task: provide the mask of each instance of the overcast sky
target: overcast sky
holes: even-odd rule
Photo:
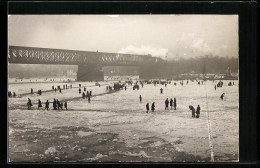
[[[14,15],[8,16],[8,41],[9,45],[36,47],[64,49],[90,51],[111,52],[138,54],[150,54],[164,58],[167,53],[169,59],[188,58],[209,55],[224,57],[238,57],[238,15]]]

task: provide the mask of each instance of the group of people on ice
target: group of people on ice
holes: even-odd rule
[[[56,101],[55,97],[53,103],[52,101],[53,105],[53,109],[56,110],[62,110],[63,108],[63,104],[64,106],[64,107],[66,110],[67,112],[67,101],[64,102],[64,104],[57,99]],[[31,108],[33,105],[30,99],[31,98],[28,98],[27,107],[28,105],[28,110],[31,109]],[[37,108],[38,110],[43,107],[42,104],[41,100],[39,98],[38,100],[38,108]],[[45,109],[49,110],[49,106],[50,102],[47,100],[45,103]]]
[[[172,106],[174,106],[174,110],[176,110],[177,102],[176,104],[176,99],[175,97],[173,101],[171,97],[170,102],[171,109],[172,111]],[[168,97],[165,101],[165,110],[169,110],[169,102]]]
[[[192,118],[199,118],[200,114],[200,106],[198,105],[196,110],[195,112],[195,108],[194,107],[190,105],[189,108],[192,112]],[[195,115],[196,112],[196,116]]]
[[[172,97],[169,102],[168,97],[165,101],[165,110],[169,110],[169,104],[170,102],[171,109],[171,111],[173,106],[174,108],[175,111],[177,106],[176,99],[175,97],[173,101]],[[155,102],[153,102],[151,106],[151,111],[154,112],[155,108]],[[150,109],[149,107],[149,103],[147,103],[146,106],[146,112],[148,113]],[[142,103],[142,97],[140,94],[139,99],[140,99],[140,103]]]

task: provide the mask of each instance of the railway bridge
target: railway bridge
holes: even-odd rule
[[[150,55],[145,55],[123,54],[117,53],[95,52],[88,51],[68,50],[61,49],[41,48],[34,47],[14,46],[9,46],[8,51],[8,59],[9,63],[14,64],[48,64],[71,65],[78,65],[77,81],[93,81],[97,80],[100,81],[104,80],[104,74],[101,70],[103,66],[135,66],[139,67],[139,75],[140,79],[149,79],[161,77],[159,71],[157,70],[162,68],[165,62],[164,60],[158,57],[153,57]]]

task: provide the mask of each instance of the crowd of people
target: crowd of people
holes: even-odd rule
[[[59,110],[68,109],[67,101],[58,101],[60,100],[54,98],[53,102],[49,102],[48,100],[44,103],[45,105],[45,109],[48,110],[50,109],[49,104],[52,103],[53,105],[53,109],[55,110]],[[147,81],[138,81],[134,83],[133,89],[134,91],[135,89],[139,90],[139,85],[141,85],[143,89],[144,83],[148,84],[152,84],[153,83],[155,87],[157,83],[158,84],[163,84],[166,88],[168,83],[169,85],[171,81],[158,81],[156,80],[152,81],[145,80]],[[117,91],[121,89],[127,90],[126,84],[131,85],[133,85],[133,81],[126,81],[126,82],[122,84],[120,80],[117,84],[115,82],[113,86],[106,86],[106,90],[108,91],[115,90]],[[165,110],[169,110],[169,105],[171,110],[173,109],[176,110],[177,108],[177,102],[175,96],[174,98],[170,98],[170,100],[166,97],[165,104]],[[85,86],[84,91],[81,93],[81,84],[79,84],[79,94],[81,94],[83,99],[87,98],[89,103],[90,103],[90,99],[92,95],[92,91],[87,91]],[[192,117],[195,118],[199,118],[200,114],[200,106],[198,105],[196,111],[195,108],[191,105],[189,105],[189,108],[192,112]],[[29,97],[27,102],[28,108],[29,110],[33,106],[32,102]],[[60,85],[56,87],[52,86],[52,90],[56,91],[57,89],[61,94],[61,89]],[[36,109],[41,109],[43,108],[42,103],[40,99],[38,99],[38,108]],[[224,82],[220,81],[214,87],[216,91],[216,87],[222,87],[223,83]],[[67,89],[72,88],[72,85],[66,85],[68,84],[64,85],[63,86],[63,90]],[[151,107],[151,111],[154,112],[155,110],[155,102],[152,102]],[[146,105],[146,113],[148,113],[150,109],[150,105],[148,102]],[[10,97],[15,97],[17,96],[15,92],[13,92],[13,96],[9,90],[8,95]],[[222,93],[220,97],[221,100],[223,100],[226,93]],[[142,95],[140,95],[139,98],[140,103],[142,103],[143,97],[142,99]],[[203,86],[203,81],[197,81],[198,85],[202,84]],[[229,82],[227,86],[234,85],[234,81],[233,83]],[[42,90],[38,90],[38,94],[40,95],[42,94]],[[160,88],[160,93],[163,94],[163,88]],[[184,84],[183,79],[181,82],[180,80],[180,85]],[[31,94],[33,94],[33,90],[31,87]],[[190,83],[187,79],[186,84]],[[100,86],[99,82],[98,84],[95,85],[100,87]],[[174,83],[175,87],[177,84],[175,81]]]

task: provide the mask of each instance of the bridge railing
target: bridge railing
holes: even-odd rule
[[[66,50],[60,49],[40,48],[32,47],[12,46],[9,46],[9,54],[8,58],[10,63],[31,64],[57,64],[80,65],[94,64],[107,65],[144,65],[159,64],[165,61],[158,57],[154,57],[146,55],[121,54],[117,53],[93,52],[86,51]]]

